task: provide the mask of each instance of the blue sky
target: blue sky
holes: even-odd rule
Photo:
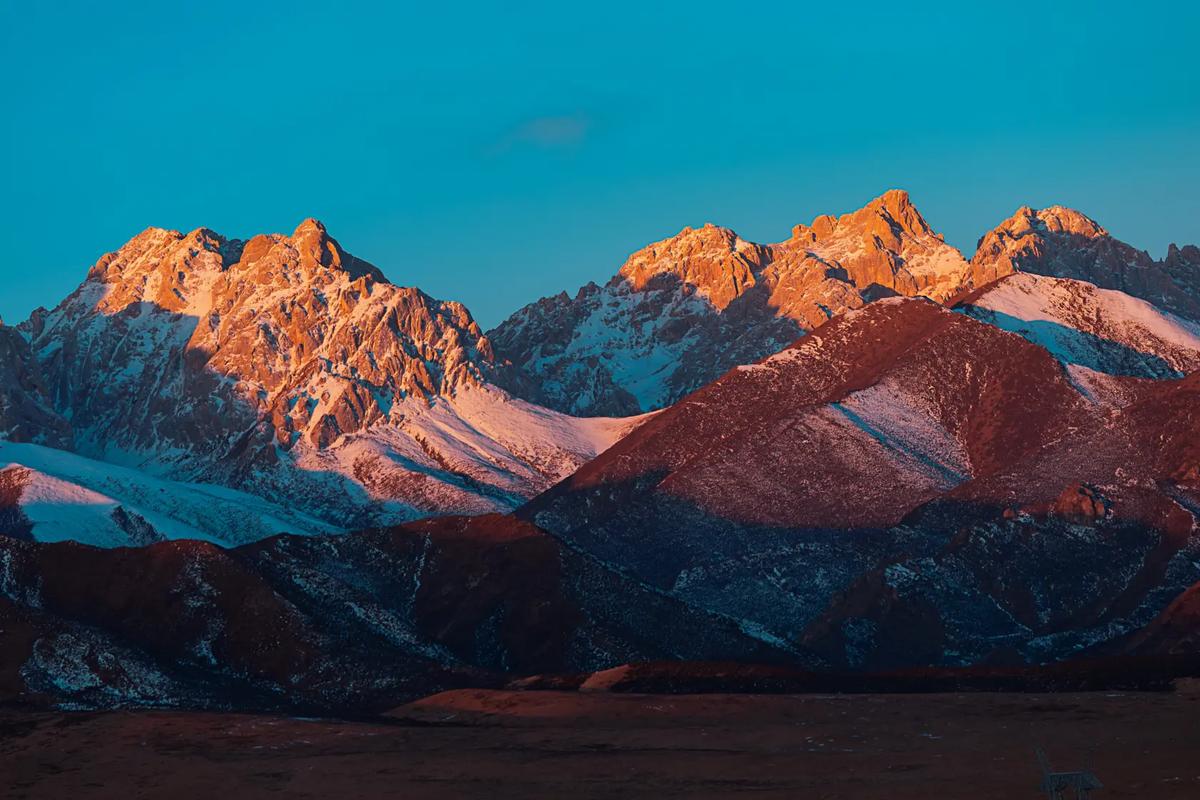
[[[969,253],[982,233],[1023,204],[1077,206],[1127,241],[1161,258],[1169,242],[1200,242],[1200,3],[946,3],[534,4],[179,3],[51,4],[0,0],[3,80],[0,316],[16,323],[38,304],[52,305],[77,285],[95,259],[150,225],[188,230],[204,225],[231,237],[290,230],[305,216],[318,216],[347,249],[381,267],[389,278],[468,305],[486,327],[539,296],[610,277],[630,251],[689,226],[714,221],[757,241],[777,241],[817,214],[851,211],[890,187],[907,188],[932,225]]]

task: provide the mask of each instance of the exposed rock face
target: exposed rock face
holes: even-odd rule
[[[1113,237],[1099,224],[1077,211],[1059,206],[1039,210],[1023,207],[981,239],[972,261],[976,269],[1001,275],[1013,270],[1087,281],[1108,289],[1115,289],[1146,300],[1164,309],[1192,320],[1200,320],[1200,249],[1190,245],[1180,248],[1171,244],[1166,260],[1160,262]]]
[[[0,438],[18,442],[36,442],[55,447],[70,447],[72,436],[69,423],[54,411],[49,401],[43,376],[26,340],[18,331],[0,322]]]
[[[964,297],[955,308],[979,320],[1020,335],[1050,351],[1084,384],[1094,381],[1093,372],[1149,378],[1177,378],[1200,368],[1200,324],[1161,310],[1147,302],[1115,290],[1103,289],[1084,281],[1024,273],[1008,276]]]
[[[276,443],[289,448],[299,437],[321,446],[382,420],[392,402],[451,394],[465,382],[480,383],[478,360],[490,358],[490,347],[462,305],[435,301],[415,289],[391,286],[375,268],[345,254],[317,221],[306,220],[291,237],[259,236],[244,243],[226,240],[203,228],[186,235],[152,228],[98,262],[80,288],[40,322],[32,344],[50,377],[55,400],[94,444],[136,451],[159,448],[164,442],[186,449],[205,448],[218,458],[261,419],[269,420]],[[178,412],[184,403],[189,424],[181,425]]]
[[[690,229],[635,253],[604,287],[589,283],[572,299],[564,293],[526,306],[488,334],[501,357],[515,364],[535,391],[530,397],[565,412],[584,414],[627,414],[664,407],[733,367],[766,356],[832,316],[885,295],[927,296],[942,301],[1005,273],[1002,267],[970,264],[927,225],[904,191],[890,191],[856,212],[837,217],[820,216],[810,226],[798,225],[788,241],[765,246],[745,241],[729,230],[711,225]]]
[[[599,421],[580,423],[515,400],[488,384],[484,373],[496,370],[490,344],[462,304],[435,300],[417,289],[389,284],[377,268],[346,253],[318,221],[305,220],[291,236],[257,236],[242,243],[201,228],[188,234],[151,228],[100,260],[80,287],[53,311],[37,313],[25,326],[54,404],[73,424],[80,452],[180,477],[226,483],[299,504],[343,525],[452,511],[475,513],[508,508],[571,471],[625,430],[626,423]]]
[[[1079,392],[1060,364],[1044,348],[926,301],[892,298],[833,319],[773,357],[733,371],[652,418],[628,437],[518,512],[579,549],[690,605],[739,619],[765,638],[816,652],[827,663],[856,668],[1046,661],[1086,652],[1149,623],[1180,592],[1200,578],[1196,513],[1200,506],[1200,453],[1194,431],[1200,412],[1195,376],[1177,382],[1111,378],[1125,388],[1127,401],[1117,406]]]

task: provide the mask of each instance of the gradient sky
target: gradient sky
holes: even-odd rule
[[[1186,3],[857,3],[488,4],[231,3],[32,3],[0,0],[3,80],[0,315],[15,324],[37,305],[52,306],[78,284],[93,261],[150,225],[187,230],[204,225],[228,236],[291,231],[304,216],[318,216],[348,250],[379,265],[391,280],[466,303],[486,328],[536,297],[610,277],[630,252],[688,226],[714,221],[758,242],[786,239],[793,224],[855,209],[890,187],[907,188],[931,224],[969,254],[980,235],[1021,205],[1070,204],[1091,215],[1117,236],[1162,258],[1168,242],[1200,242],[1200,4]]]

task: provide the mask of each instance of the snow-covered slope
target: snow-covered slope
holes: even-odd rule
[[[887,295],[926,296],[942,301],[997,277],[989,268],[973,266],[926,223],[903,191],[890,191],[852,214],[819,217],[810,225],[797,225],[790,240],[768,246],[745,241],[730,230],[710,225],[682,233],[636,252],[604,287],[589,283],[572,299],[564,293],[523,307],[489,334],[499,356],[520,368],[517,376],[504,374],[513,390],[569,413],[629,414],[664,407],[737,365],[753,362],[778,350],[830,317]]]
[[[494,386],[464,386],[452,397],[438,397],[428,401],[403,400],[392,408],[396,424],[377,424],[361,432],[345,435],[324,448],[305,442],[298,443],[276,469],[257,473],[250,485],[268,497],[310,496],[320,501],[313,511],[335,519],[365,519],[375,524],[447,513],[479,514],[511,510],[536,493],[558,482],[642,421],[642,417],[622,419],[572,417],[514,398]]]
[[[305,220],[291,236],[257,236],[247,241],[229,240],[203,228],[187,234],[151,228],[93,266],[85,282],[53,311],[38,311],[22,326],[45,380],[49,399],[74,428],[76,449],[84,455],[167,477],[228,485],[302,508],[340,526],[368,526],[439,513],[475,513],[508,509],[562,478],[629,429],[629,421],[573,419],[514,399],[490,382],[506,369],[493,358],[491,345],[462,304],[435,300],[417,289],[393,285],[373,266],[343,251],[318,221]]]
[[[178,482],[152,477],[128,468],[90,460],[82,456],[37,445],[0,441],[0,534],[43,541],[73,540],[101,547],[136,546],[166,539],[200,539],[231,547],[281,533],[309,535],[339,532],[335,527],[248,494],[220,486]]]
[[[1160,309],[1137,297],[1077,280],[1020,273],[1002,279],[964,299],[956,308],[977,319],[1016,333],[1047,349],[1065,364],[1112,375],[1126,375],[1150,378],[1176,378],[1200,368],[1200,325]]]

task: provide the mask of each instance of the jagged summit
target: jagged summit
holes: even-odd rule
[[[117,316],[123,321],[105,324],[135,338],[111,342],[114,351],[103,355],[119,362],[132,358],[139,369],[182,350],[202,355],[209,372],[258,386],[253,406],[269,412],[279,427],[280,441],[290,447],[293,432],[323,443],[382,419],[395,401],[412,396],[425,398],[451,393],[465,383],[480,384],[492,350],[468,311],[459,303],[438,301],[414,288],[392,286],[377,268],[343,250],[316,219],[306,219],[291,236],[264,233],[244,241],[225,238],[203,227],[186,234],[150,228],[118,250],[101,257],[79,289],[37,323],[34,349],[43,351],[54,343],[80,346],[80,357],[99,357],[92,322]],[[83,364],[54,363],[52,371],[61,377],[55,392],[78,419],[106,416],[136,399],[120,392],[102,401],[76,392]],[[106,424],[123,427],[148,412],[135,406]],[[131,440],[159,441],[164,432],[147,430]],[[134,379],[161,381],[163,376],[141,374]]]
[[[1200,272],[1200,248],[1195,245],[1185,245],[1181,247],[1174,243],[1168,245],[1168,251],[1163,263],[1169,269],[1173,271],[1194,272]]]
[[[345,252],[334,237],[329,236],[323,223],[313,218],[307,218],[298,225],[289,240],[289,244],[299,252],[302,258],[321,266],[346,272],[354,279],[368,277],[373,281],[386,283],[387,279],[379,269],[367,262]]]
[[[688,285],[719,309],[723,309],[757,280],[756,275],[768,262],[767,248],[744,241],[730,229],[708,223],[697,229],[686,227],[677,235],[650,245],[634,253],[619,270],[613,281],[625,283],[635,291],[645,290],[663,276],[672,276],[681,284]]]
[[[90,270],[89,279],[110,286],[111,304],[122,306],[134,299],[155,303],[169,310],[182,311],[194,301],[198,290],[209,288],[221,273],[228,273],[227,281],[277,282],[282,268],[287,283],[326,283],[342,273],[354,280],[365,277],[376,283],[388,283],[383,273],[373,265],[346,252],[317,219],[309,218],[300,223],[291,235],[261,234],[246,240],[226,237],[206,227],[197,228],[185,234],[179,231],[155,227],[145,229],[119,249],[102,257]]]
[[[810,225],[797,224],[792,231],[792,240],[815,244],[838,233],[845,234],[849,228],[859,232],[863,231],[892,242],[893,246],[898,245],[899,237],[904,234],[915,237],[933,236],[940,239],[914,205],[907,191],[892,189],[873,200],[861,209],[838,217],[830,215],[818,215]]]
[[[766,356],[832,316],[888,295],[925,296],[941,301],[997,277],[986,269],[977,269],[933,231],[904,191],[892,189],[851,214],[817,217],[811,225],[797,225],[790,239],[774,244],[758,244],[742,239],[732,230],[712,224],[691,228],[635,252],[604,287],[586,286],[572,299],[562,296],[529,304],[488,334],[501,355],[526,373],[525,384],[541,387],[537,400],[571,413],[622,414],[661,408],[734,366]]]
[[[906,281],[905,269],[919,266],[923,252],[912,252],[914,243],[924,250],[938,251],[938,271],[967,272],[966,262],[955,249],[945,245],[941,236],[933,231],[904,190],[890,190],[858,210],[841,216],[819,215],[811,225],[795,225],[790,240],[772,245],[757,244],[743,239],[731,229],[708,222],[699,228],[685,227],[678,234],[645,247],[631,255],[612,281],[625,281],[636,291],[641,291],[663,275],[673,276],[711,302],[720,311],[760,282],[773,264],[792,266],[789,262],[828,255],[835,259],[878,263],[877,275],[867,274],[876,265],[868,263],[850,278],[853,284],[864,286],[876,283],[904,294],[916,294],[936,281],[911,280],[903,289],[893,284]]]
[[[319,220],[312,217],[308,217],[301,221],[297,226],[292,234],[292,238],[296,238],[304,235],[311,234],[323,237],[327,236],[327,230],[325,225]]]
[[[1010,217],[1002,222],[994,229],[981,237],[977,245],[977,251],[995,246],[995,240],[1016,239],[1030,235],[1061,234],[1081,237],[1085,239],[1095,239],[1109,236],[1108,231],[1097,222],[1081,212],[1063,205],[1054,205],[1041,209],[1034,209],[1028,206],[1022,206]]]

